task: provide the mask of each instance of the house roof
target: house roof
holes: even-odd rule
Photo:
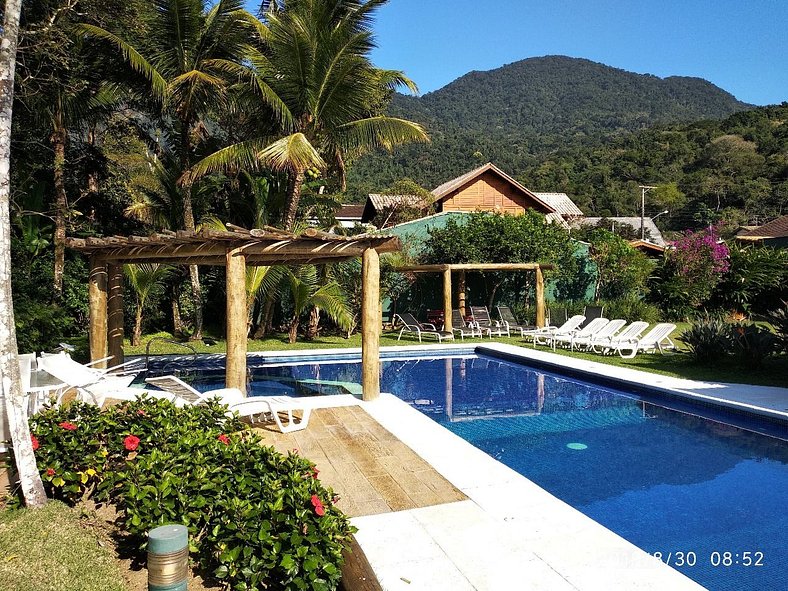
[[[546,222],[549,223],[554,223],[563,228],[568,230],[571,227],[559,212],[553,212],[551,213],[545,214]]]
[[[432,190],[432,193],[439,202],[455,190],[461,188],[486,172],[490,171],[496,174],[508,182],[518,190],[545,207],[548,212],[552,212],[556,211],[554,207],[524,186],[490,162],[480,167],[444,183]]]
[[[580,228],[584,226],[596,226],[603,219],[620,224],[625,224],[630,226],[636,230],[640,229],[641,217],[609,217],[605,218],[599,217],[586,217],[569,221],[571,227],[576,228]],[[643,222],[644,227],[651,237],[650,242],[659,246],[665,247],[667,245],[660,231],[650,217],[646,217]]]
[[[666,247],[654,243],[647,240],[643,240],[637,239],[629,242],[630,246],[634,248],[653,252],[662,253],[666,250]]]
[[[774,220],[762,226],[753,229],[738,233],[735,238],[745,240],[756,240],[780,238],[788,238],[788,214]]]
[[[423,200],[423,198],[417,195],[397,195],[375,194],[369,194],[369,200],[377,211],[379,211],[388,207],[407,206],[418,206]]]
[[[336,219],[354,219],[361,220],[365,206],[364,204],[343,204],[335,214]]]
[[[535,195],[552,206],[555,211],[563,216],[569,217],[582,216],[585,215],[570,198],[566,193],[544,192],[534,192],[533,194]]]

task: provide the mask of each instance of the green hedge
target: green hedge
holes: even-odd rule
[[[39,468],[50,496],[73,502],[85,496],[116,503],[121,512],[121,526],[136,537],[142,549],[148,529],[162,524],[179,522],[189,527],[191,556],[199,567],[234,589],[335,589],[339,582],[342,556],[353,530],[344,514],[334,506],[334,493],[319,482],[314,464],[294,453],[283,455],[264,445],[260,436],[244,428],[237,418],[227,418],[226,407],[218,403],[178,408],[166,401],[145,399],[99,411],[93,406],[79,403],[39,413],[30,420]]]

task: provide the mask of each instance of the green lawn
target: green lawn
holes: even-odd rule
[[[127,589],[117,563],[108,547],[99,545],[98,538],[80,524],[80,510],[70,508],[60,502],[50,501],[44,508],[35,510],[27,509],[0,511],[0,589],[7,591],[123,591]]]
[[[605,356],[588,353],[571,352],[559,349],[555,353],[671,376],[699,380],[775,386],[786,386],[788,382],[788,357],[784,356],[767,359],[759,370],[744,370],[731,361],[724,361],[715,366],[700,366],[693,363],[689,356],[681,352],[662,355],[648,355],[640,354],[633,359],[626,360],[618,356]],[[285,335],[259,340],[248,340],[249,351],[271,351],[361,347],[360,333],[348,338],[337,336],[324,336],[311,341],[301,339],[293,345],[289,344]],[[402,341],[397,341],[397,333],[389,331],[382,334],[380,346],[407,345],[419,344],[417,339],[410,335],[403,335]],[[188,349],[156,340],[151,347],[151,353],[159,354],[174,353],[188,353]],[[209,346],[203,343],[191,343],[198,353],[224,353],[226,348],[224,340],[217,340],[215,345]],[[144,354],[147,340],[153,337],[169,335],[160,334],[144,337],[142,346],[134,347],[126,344],[123,349],[127,355]],[[499,342],[530,347],[519,337],[494,339]],[[489,343],[490,339],[465,339],[465,341],[457,340],[453,343]],[[678,323],[674,337],[690,326],[686,323]],[[422,344],[436,344],[435,339],[425,338]],[[682,348],[682,343],[674,338],[677,345]],[[541,350],[550,350],[545,347],[536,347]]]

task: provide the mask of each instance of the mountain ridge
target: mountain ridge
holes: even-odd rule
[[[691,123],[701,120],[717,120],[754,107],[737,99],[732,94],[701,78],[685,76],[658,77],[652,74],[638,74],[582,58],[562,56],[543,56],[523,59],[491,70],[469,72],[437,90],[416,97],[394,94],[387,114],[412,120],[424,125],[433,141],[428,145],[413,145],[399,149],[392,155],[381,153],[367,156],[354,163],[348,178],[352,199],[362,200],[366,193],[378,191],[400,178],[409,177],[426,187],[433,187],[487,161],[494,162],[516,177],[546,155],[577,145],[597,145],[622,134],[662,125]]]

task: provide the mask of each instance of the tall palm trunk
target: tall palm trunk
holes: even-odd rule
[[[290,172],[288,181],[287,194],[287,203],[284,216],[284,229],[291,232],[295,224],[297,211],[300,199],[305,176],[303,170],[298,170]]]
[[[58,97],[53,120],[53,131],[50,138],[54,153],[53,176],[55,195],[54,266],[54,291],[56,296],[60,297],[62,293],[65,255],[66,225],[66,220],[68,208],[65,184],[65,155],[67,136],[67,131],[64,124],[62,106]]]
[[[143,307],[142,303],[137,299],[136,305],[135,323],[131,339],[131,346],[139,346],[141,341],[142,328],[143,312]]]
[[[201,340],[203,335],[203,302],[198,265],[190,265],[189,269],[194,307],[194,331],[189,340]],[[190,166],[191,140],[190,141],[191,120],[187,118],[181,121],[181,171],[186,172]],[[196,230],[191,193],[191,182],[185,181],[182,188],[182,202],[184,218],[184,229],[192,231]]]
[[[4,400],[17,469],[25,502],[28,507],[42,507],[46,502],[46,496],[36,463],[27,419],[26,402],[21,386],[11,284],[11,234],[9,204],[10,200],[10,159],[14,79],[21,0],[6,0],[0,44],[0,393]]]
[[[292,344],[297,341],[297,336],[299,324],[299,319],[297,314],[292,319],[289,325],[288,330],[288,335],[289,343]]]
[[[172,285],[170,289],[169,295],[173,321],[173,335],[177,337],[185,333],[185,329],[183,321],[180,314],[179,297],[178,293],[180,280],[178,282]]]
[[[306,330],[306,335],[307,339],[313,339],[317,337],[319,332],[320,312],[320,308],[317,306],[313,306],[311,310],[308,324]]]

